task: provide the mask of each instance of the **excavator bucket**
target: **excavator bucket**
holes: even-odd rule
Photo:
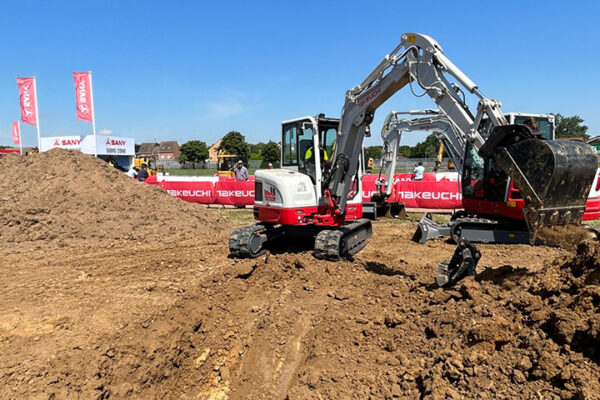
[[[598,167],[598,163],[594,149],[582,141],[557,141],[543,140],[535,137],[527,126],[519,125],[496,126],[487,142],[481,147],[479,154],[484,157],[492,156],[498,168],[506,172],[520,191],[525,202],[524,215],[528,227],[530,243],[534,244],[539,230],[542,226],[551,227],[557,225],[580,225],[585,208],[588,195]]]

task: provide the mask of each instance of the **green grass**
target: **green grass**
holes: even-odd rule
[[[255,222],[253,215],[253,209],[251,208],[238,209],[234,208],[226,208],[222,209],[218,209],[217,212],[219,212],[222,218],[228,222],[237,225],[249,225]]]

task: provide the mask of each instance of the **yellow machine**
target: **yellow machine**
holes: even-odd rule
[[[229,154],[224,150],[219,150],[217,157],[217,175],[220,176],[233,177],[234,173],[232,169],[233,167],[233,162],[236,155],[234,154]]]
[[[142,158],[135,158],[134,161],[134,167],[139,170],[143,166],[141,165],[146,164],[147,166],[148,175],[153,176],[157,175],[157,172],[161,172],[164,176],[165,170],[164,166],[160,165],[156,166],[152,165],[155,164],[154,159]]]
[[[439,149],[437,157],[436,166],[436,170],[441,166],[443,157],[444,150],[444,146],[442,140],[439,140]],[[453,169],[455,168],[454,163],[453,163],[451,158],[449,158],[448,161],[447,166],[449,170]]]

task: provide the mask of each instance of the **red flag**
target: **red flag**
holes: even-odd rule
[[[36,106],[34,84],[35,86],[35,78],[17,78],[17,82],[18,84],[20,97],[21,119],[24,122],[31,125],[37,125],[37,113]]]
[[[18,122],[12,122],[12,132],[13,144],[16,145],[20,145],[20,133],[19,126]]]
[[[86,121],[93,122],[92,110],[93,106],[93,102],[91,94],[91,74],[88,72],[75,72],[73,73],[76,90],[76,101],[77,119]]]

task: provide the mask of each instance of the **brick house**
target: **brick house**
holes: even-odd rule
[[[158,147],[155,143],[145,142],[140,145],[138,150],[136,152],[136,157],[139,158],[145,158],[147,159],[152,157],[154,153],[156,147]]]
[[[180,154],[179,146],[176,141],[162,141],[155,152],[155,156],[158,161],[177,161]]]

